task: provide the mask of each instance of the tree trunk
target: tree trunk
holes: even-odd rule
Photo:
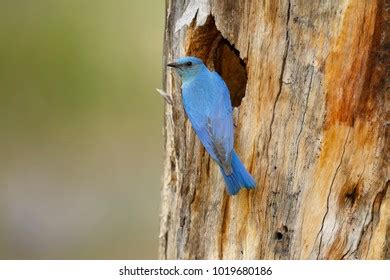
[[[170,69],[165,74],[164,88],[172,96],[173,104],[165,106],[165,165],[160,222],[159,258],[164,259],[380,259],[390,258],[389,245],[390,213],[388,128],[385,123],[389,121],[389,0],[332,0],[314,1],[292,0],[220,0],[186,1],[172,0],[168,2],[165,36],[165,63],[186,54],[202,58],[209,67],[219,72],[229,87],[234,108],[235,132],[235,148],[247,168],[258,183],[254,191],[243,190],[236,196],[231,197],[226,193],[223,179],[217,166],[210,158],[198,140],[183,110],[181,99],[180,80]]]

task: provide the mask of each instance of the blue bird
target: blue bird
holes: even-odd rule
[[[218,73],[209,70],[204,64],[201,59],[194,57],[183,57],[166,65],[174,68],[182,78],[182,99],[185,111],[195,131],[201,142],[211,157],[219,166],[226,183],[228,193],[231,195],[237,194],[242,187],[249,189],[255,188],[255,181],[243,165],[234,149],[234,128],[231,103],[229,91],[224,81]]]

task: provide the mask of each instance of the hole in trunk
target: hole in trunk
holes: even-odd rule
[[[214,70],[220,74],[227,85],[229,89],[232,103],[234,107],[240,106],[242,99],[245,95],[247,80],[246,63],[239,57],[239,51],[234,48],[227,39],[224,38],[216,27],[213,16],[209,16],[204,26],[197,27],[194,20],[189,28],[188,28],[186,40],[186,53],[190,56],[195,56],[203,60],[210,70]]]
[[[283,233],[279,232],[278,230],[276,233],[275,231],[275,239],[277,240],[281,240],[283,237]]]

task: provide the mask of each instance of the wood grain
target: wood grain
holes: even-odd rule
[[[227,81],[235,109],[235,148],[257,183],[256,191],[243,190],[235,197],[228,196],[217,166],[209,157],[194,134],[182,108],[179,79],[172,71],[164,72],[165,91],[172,94],[173,104],[165,106],[165,160],[161,200],[159,258],[165,259],[389,259],[390,230],[389,153],[389,93],[389,16],[390,4],[388,0],[339,0],[314,1],[292,0],[268,1],[242,0],[186,1],[170,0],[167,5],[167,16],[165,34],[164,63],[184,55],[195,55],[203,59],[211,69],[216,69]]]

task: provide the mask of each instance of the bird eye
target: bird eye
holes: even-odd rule
[[[192,62],[187,62],[186,64],[187,66],[191,66],[192,64]]]

